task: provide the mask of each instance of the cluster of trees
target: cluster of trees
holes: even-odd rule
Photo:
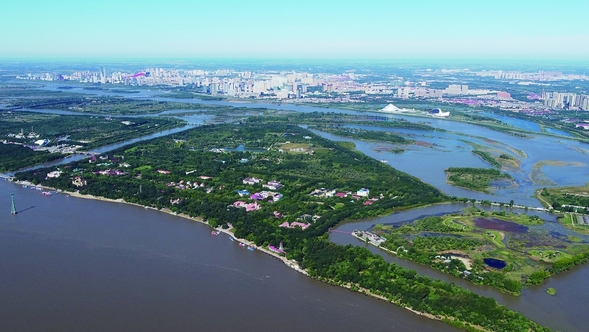
[[[392,302],[440,317],[452,317],[456,320],[444,320],[449,323],[460,327],[472,329],[474,324],[493,331],[543,331],[547,330],[518,313],[511,311],[505,307],[497,304],[495,300],[478,295],[454,285],[438,280],[416,274],[416,272],[385,261],[380,256],[373,254],[364,247],[342,246],[331,243],[322,238],[308,239],[302,264],[312,276],[329,280],[336,284],[350,285],[363,288]]]
[[[589,260],[589,252],[585,252],[573,256],[567,257],[562,258],[554,262],[552,266],[549,271],[552,274],[556,274],[568,270],[577,265],[585,263]]]
[[[0,144],[0,172],[14,171],[31,165],[47,162],[58,159],[63,158],[62,153],[36,152],[22,145],[4,144]]]
[[[402,119],[393,119],[385,116],[344,114],[332,112],[318,112],[304,113],[294,112],[287,116],[289,121],[293,123],[304,124],[315,126],[319,128],[342,128],[347,125],[353,124],[371,126],[376,124],[380,127],[421,130],[434,131],[445,131],[442,129],[438,129],[423,123],[412,122]],[[259,119],[259,121],[268,123],[269,121],[282,122],[285,120],[278,117],[275,119]]]
[[[532,273],[531,273],[527,280],[527,283],[531,285],[539,285],[543,283],[544,279],[548,279],[551,275],[549,271],[537,271]]]
[[[469,249],[473,248],[478,247],[484,244],[483,242],[477,239],[469,238],[446,236],[418,236],[413,239],[413,244],[416,249],[425,250],[432,252],[442,251],[447,250],[454,250]]]
[[[295,259],[315,277],[330,280],[336,283],[350,283],[402,305],[438,316],[453,317],[448,322],[462,327],[476,325],[492,330],[543,330],[543,328],[521,315],[497,304],[493,299],[485,298],[451,284],[418,275],[413,271],[386,262],[380,257],[363,248],[337,245],[329,242],[326,235],[329,228],[344,220],[373,217],[399,209],[439,202],[448,199],[441,192],[415,178],[338,144],[322,138],[301,127],[284,123],[264,124],[260,118],[253,118],[241,124],[206,126],[175,134],[173,138],[160,138],[111,152],[101,167],[86,160],[74,163],[62,168],[64,172],[60,178],[44,179],[49,169],[18,174],[18,178],[67,190],[78,189],[83,193],[128,201],[204,218],[213,226],[225,226],[229,221],[233,225],[236,237],[249,239],[260,246],[282,242],[288,253],[288,258]],[[227,206],[239,198],[235,190],[246,189],[252,193],[263,189],[259,185],[249,186],[242,183],[243,178],[253,176],[269,181],[278,179],[284,186],[278,191],[285,196],[276,202],[261,201],[261,210],[249,212]],[[364,205],[362,200],[335,197],[327,198],[312,197],[308,194],[317,187],[353,192],[363,187],[370,189],[370,196],[377,198],[371,205]],[[279,147],[287,140],[293,143],[309,143],[305,136],[311,137],[313,154],[279,152]],[[321,216],[305,230],[277,227],[281,222],[295,220],[305,214]],[[124,169],[128,175],[110,176],[93,174],[97,169],[114,168],[123,161],[132,166]],[[212,145],[232,147],[245,143],[245,152],[214,153],[207,148]],[[86,186],[77,189],[71,182],[76,175],[88,181]],[[206,183],[202,188],[180,189],[191,182]],[[432,229],[432,225],[422,222],[421,229]],[[274,211],[282,213],[283,217],[275,218]],[[267,148],[249,151],[250,147]],[[163,174],[157,170],[166,170],[170,174]],[[170,203],[180,198],[178,204]]]
[[[413,224],[415,229],[419,231],[436,232],[459,232],[462,230],[443,224],[443,218],[438,216],[429,216],[424,218],[416,220]]]
[[[488,192],[490,181],[502,179],[511,179],[510,175],[506,173],[501,173],[498,169],[476,168],[467,168],[451,167],[445,170],[447,176],[447,180],[450,184],[482,192]]]
[[[159,113],[171,109],[207,109],[209,106],[199,104],[161,101],[139,100],[117,96],[90,96],[85,95],[61,93],[62,94],[41,94],[37,93],[33,98],[22,98],[13,100],[9,107],[14,108],[43,109],[55,109],[97,114],[130,115],[139,115]]]
[[[548,201],[554,209],[569,212],[581,212],[587,213],[589,209],[589,196],[570,194],[565,192],[561,189],[551,189],[543,188],[540,194],[544,200]],[[584,210],[580,211],[578,207],[584,207]]]
[[[10,133],[15,134],[23,131],[26,136],[31,130],[40,136],[36,138],[20,138],[10,137],[11,141],[27,144],[31,144],[38,139],[50,139],[49,145],[66,144],[84,146],[85,150],[119,142],[184,125],[184,121],[178,119],[161,117],[129,118],[122,117],[118,118],[98,117],[79,116],[52,114],[45,114],[30,112],[15,112],[0,115],[0,137]],[[121,121],[129,121],[130,125],[125,125]]]
[[[355,139],[375,141],[379,141],[398,144],[408,144],[412,142],[399,135],[389,132],[375,131],[353,128],[347,128],[343,127],[337,128],[329,126],[313,126],[312,129],[319,129],[339,136],[348,137]]]
[[[487,152],[479,150],[473,150],[472,153],[473,153],[480,156],[481,158],[493,166],[499,168],[501,168],[501,164],[491,155]]]

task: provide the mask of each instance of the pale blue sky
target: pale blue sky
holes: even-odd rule
[[[253,57],[276,58],[398,58],[568,59],[575,60],[589,59],[589,1],[501,0],[412,0],[365,0],[361,1],[309,0],[280,1],[258,0],[231,1],[227,0],[188,1],[126,0],[3,0],[0,4],[0,57],[225,57],[234,58]]]

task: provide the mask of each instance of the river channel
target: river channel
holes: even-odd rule
[[[354,141],[358,150],[376,159],[385,161],[393,167],[417,177],[450,195],[502,202],[509,202],[512,198],[517,204],[540,207],[540,203],[532,197],[535,191],[545,186],[581,185],[589,182],[589,175],[586,164],[589,160],[587,156],[589,146],[569,139],[538,135],[530,135],[526,138],[518,137],[474,125],[432,118],[420,118],[379,113],[360,113],[384,116],[394,119],[403,119],[414,122],[424,122],[436,128],[440,128],[447,131],[429,131],[368,127],[361,128],[396,132],[404,136],[429,143],[425,145],[407,147],[405,151],[397,154],[379,149],[379,143],[367,142],[334,136],[326,133],[315,132],[329,139]],[[371,251],[381,254],[388,260],[430,276],[452,282],[483,295],[495,298],[498,302],[522,313],[534,320],[551,328],[566,331],[585,331],[588,321],[583,307],[589,302],[589,285],[586,281],[589,277],[589,268],[587,264],[551,278],[542,286],[525,288],[520,297],[503,294],[493,288],[473,285],[464,281],[420,265],[390,255],[371,246],[367,246]],[[113,217],[102,218],[94,212],[97,207],[85,207],[84,204],[104,204],[97,209],[105,214],[120,213],[125,217],[116,220],[124,219],[126,223],[130,215],[148,213],[154,217],[142,217],[149,219],[153,218],[153,223],[148,223],[155,233],[136,229],[141,234],[133,235],[131,231],[127,231],[128,236],[148,237],[152,242],[143,242],[144,248],[140,250],[136,257],[141,257],[143,249],[162,259],[156,263],[152,261],[147,264],[162,264],[169,268],[170,262],[158,255],[158,250],[166,252],[158,242],[161,234],[175,234],[173,229],[179,220],[174,217],[133,207],[120,207],[125,205],[100,202],[89,203],[71,198],[50,206],[51,215],[61,213],[63,203],[82,207],[73,209],[79,213],[75,215],[57,217],[52,224],[61,222],[69,225],[62,226],[64,232],[74,231],[86,222],[85,211],[93,211],[90,222],[106,238],[119,236],[101,227],[105,218],[112,222]],[[485,162],[471,152],[473,143],[489,146],[514,156],[520,155],[521,165],[519,169],[507,170],[515,179],[517,187],[497,188],[492,194],[477,193],[446,184],[444,170],[449,167],[489,167]],[[340,225],[338,230],[349,231],[356,229],[365,230],[378,223],[395,223],[413,219],[421,216],[455,212],[460,209],[461,205],[440,205],[391,215],[379,219]],[[344,114],[361,114],[354,111],[294,105],[280,105],[253,103],[241,103],[222,101],[210,101],[169,99],[173,101],[258,108],[263,107],[285,110],[293,110],[303,112],[334,112]],[[288,283],[293,283],[301,287],[316,285],[314,281],[295,274],[295,281],[286,277],[291,271],[287,268],[277,277],[272,277],[265,281],[280,279],[272,290],[280,297],[291,288]],[[200,243],[208,243],[208,250],[225,252],[224,245],[217,247],[218,239],[211,239],[204,226],[188,223],[195,229],[204,229],[194,234],[193,243],[187,244],[198,253],[189,259],[196,259],[203,249],[195,246]],[[261,253],[242,257],[238,250],[240,256],[235,256],[224,263],[226,268],[240,270],[243,263]],[[366,245],[347,234],[331,233],[330,240],[341,244]],[[11,230],[19,224],[8,223],[1,226],[8,229],[2,236],[18,236],[14,233],[23,235],[23,242],[34,242],[26,232]],[[219,288],[218,296],[224,299],[218,303],[231,300],[226,297],[228,292],[219,285],[215,286]],[[239,301],[244,301],[243,296],[251,296],[255,298],[268,298],[269,292],[259,291],[266,295],[239,295]],[[398,318],[393,320],[407,321],[411,315],[401,310]],[[18,215],[18,218],[25,218],[26,213],[40,212],[40,205]],[[545,291],[547,287],[557,288],[557,296],[549,296]],[[557,160],[562,163],[556,166],[542,163],[547,160]],[[84,93],[116,95],[98,91],[80,91]],[[336,297],[349,295],[346,291],[336,290]],[[233,277],[219,275],[219,278],[234,282]],[[94,257],[96,248],[86,250],[88,255]],[[44,202],[58,201],[59,196],[47,198]],[[358,318],[358,311],[353,309],[347,312]],[[144,98],[157,98],[146,92],[142,92]],[[415,327],[411,324],[409,329],[425,330],[429,328]],[[187,263],[193,268],[182,267],[192,272],[199,269]],[[542,217],[547,220],[555,218],[545,213]],[[30,232],[34,232],[35,221],[31,221]],[[337,310],[329,306],[329,314],[342,308],[337,306]],[[332,289],[328,286],[320,284],[318,289]],[[123,213],[120,209],[132,209],[132,213]],[[263,266],[257,266],[249,270],[253,273]],[[84,282],[86,277],[80,277],[77,282]],[[170,239],[162,239],[163,243],[174,241]],[[385,329],[399,330],[399,326]],[[221,255],[214,254],[213,257],[220,259]],[[275,309],[276,303],[268,306]],[[49,244],[38,244],[41,248]],[[400,310],[391,306],[386,306],[394,310]],[[172,302],[173,298],[168,296],[168,301]],[[379,303],[375,300],[368,300],[372,303]],[[316,290],[309,288],[313,295]],[[5,252],[10,248],[4,248],[1,252]],[[108,253],[109,257],[118,254]],[[119,263],[114,263],[113,267],[117,267]],[[45,230],[49,235],[52,230]],[[128,296],[135,292],[128,291]],[[3,206],[9,204],[4,200]],[[137,223],[145,221],[141,218]],[[20,242],[13,238],[12,242]],[[157,97],[160,101],[166,99]],[[288,298],[282,298],[288,303]],[[14,188],[4,186],[0,188]],[[135,273],[127,271],[129,275]],[[345,330],[351,329],[349,325]],[[209,298],[213,295],[207,294]]]
[[[320,282],[305,276],[288,267],[280,261],[259,251],[252,252],[230,241],[224,234],[213,236],[208,226],[179,217],[131,205],[71,197],[61,194],[45,197],[34,191],[0,179],[0,206],[4,207],[0,219],[0,330],[7,331],[315,331],[457,331],[446,324],[423,317],[382,301]],[[9,215],[10,195],[14,194],[18,215]]]
[[[402,212],[379,218],[357,222],[344,223],[335,228],[338,232],[330,232],[330,241],[344,245],[349,244],[363,246],[372,252],[380,255],[388,261],[415,270],[420,274],[426,275],[455,284],[481,295],[494,298],[501,304],[520,312],[541,324],[557,330],[566,331],[586,331],[589,322],[584,304],[589,303],[589,286],[587,282],[589,278],[589,265],[585,264],[569,271],[552,277],[541,286],[529,287],[525,288],[519,297],[502,293],[496,289],[488,286],[478,286],[459,278],[446,274],[423,265],[399,258],[392,254],[361,241],[346,233],[355,230],[368,230],[377,224],[393,224],[415,220],[426,216],[446,214],[458,212],[468,205],[462,204],[443,204]],[[513,209],[513,212],[526,213],[530,215],[536,215],[547,221],[547,227],[554,231],[566,232],[563,227],[555,223],[555,216],[544,212]],[[545,292],[549,286],[557,289],[557,296],[551,296]],[[500,207],[480,207],[484,209],[496,210]]]

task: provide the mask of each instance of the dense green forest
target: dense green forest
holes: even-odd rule
[[[389,263],[364,248],[338,245],[328,242],[327,235],[329,228],[344,220],[371,218],[397,210],[445,201],[447,197],[435,188],[364,155],[345,148],[339,144],[322,138],[299,126],[282,123],[265,124],[263,118],[252,118],[236,125],[209,125],[178,133],[171,137],[158,138],[114,151],[95,160],[84,160],[61,167],[62,175],[57,178],[45,179],[46,173],[57,168],[39,170],[18,174],[18,179],[71,191],[117,199],[204,218],[212,226],[226,226],[230,221],[236,237],[250,240],[261,246],[283,244],[288,258],[294,259],[314,277],[338,284],[347,284],[353,289],[363,288],[399,305],[428,313],[458,327],[469,329],[479,326],[490,331],[546,330],[520,314],[498,305],[496,301],[432,278],[417,275],[414,271]],[[274,196],[258,200],[247,195],[240,197],[244,190],[251,193],[271,190],[260,186],[270,181],[279,181],[282,187],[272,190]],[[251,211],[233,206],[236,201],[255,202],[260,206],[258,210]],[[297,221],[310,224],[308,229],[279,227],[281,223]],[[263,180],[257,184],[244,184],[244,179],[253,177]]]
[[[323,126],[324,127],[314,126],[313,125],[312,129],[317,129],[336,135],[344,137],[349,137],[355,139],[374,141],[385,142],[397,144],[408,144],[412,142],[399,135],[390,132],[374,131],[361,129],[351,128],[338,128]]]
[[[185,125],[184,121],[175,118],[155,117],[138,118],[86,116],[50,114],[18,111],[20,112],[0,113],[0,136],[12,141],[25,144],[30,144],[39,139],[46,139],[50,141],[48,145],[66,144],[73,145],[81,145],[85,150],[106,145]],[[13,136],[22,131],[25,137],[21,138]],[[31,132],[36,135],[28,137]]]
[[[62,153],[51,153],[39,150],[39,145],[34,142],[40,140],[47,140],[43,147],[66,146],[77,146],[79,150],[86,151],[95,148],[128,140],[185,125],[184,121],[172,118],[157,117],[137,118],[119,118],[79,116],[25,112],[0,112],[0,137],[2,137],[0,148],[0,171],[12,171],[29,166],[65,157]],[[35,147],[35,151],[28,147]]]
[[[34,151],[31,149],[22,145],[4,144],[0,144],[0,172],[14,171],[28,166],[47,162],[58,159],[63,158],[63,154],[59,153],[39,152]]]

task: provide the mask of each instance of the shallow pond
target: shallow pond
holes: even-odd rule
[[[523,233],[528,231],[528,227],[512,222],[502,220],[493,218],[477,218],[473,220],[477,226],[486,229],[499,230],[508,232],[519,233]]]
[[[483,260],[485,264],[493,268],[500,269],[504,268],[507,264],[505,261],[497,259],[491,258],[484,258]]]

